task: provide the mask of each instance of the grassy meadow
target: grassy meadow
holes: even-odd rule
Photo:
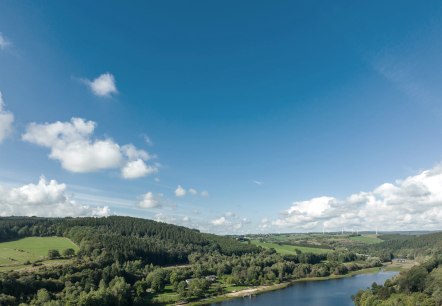
[[[297,254],[296,253],[297,250],[304,253],[308,253],[321,254],[326,253],[331,251],[330,249],[316,248],[311,247],[295,246],[281,243],[261,242],[258,240],[251,240],[251,243],[258,246],[269,249],[269,248],[273,248],[279,253],[284,255],[288,254],[289,255]]]
[[[10,267],[22,265],[27,262],[34,262],[38,260],[43,260],[47,256],[50,249],[54,249],[59,250],[61,254],[65,249],[71,248],[76,251],[80,248],[67,238],[61,237],[28,237],[22,239],[0,243],[0,267]]]

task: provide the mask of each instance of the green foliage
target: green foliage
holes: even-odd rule
[[[13,306],[21,304],[53,306],[70,305],[146,305],[154,303],[173,303],[179,299],[192,301],[196,299],[254,285],[268,285],[304,277],[327,276],[334,274],[342,274],[363,268],[375,266],[378,262],[356,256],[355,253],[344,250],[322,252],[320,248],[313,248],[315,253],[303,251],[284,255],[270,249],[266,250],[251,244],[243,243],[232,238],[206,234],[187,228],[135,218],[113,216],[106,218],[0,218],[0,240],[22,239],[28,235],[36,235],[27,239],[61,239],[69,242],[70,246],[64,248],[50,247],[50,253],[46,247],[46,254],[53,258],[59,257],[61,251],[65,257],[73,257],[67,265],[36,267],[26,267],[22,271],[0,273],[0,303]],[[439,294],[436,288],[431,293]],[[79,248],[72,247],[74,241]],[[227,283],[236,287],[226,287]],[[429,267],[439,264],[433,262]],[[350,262],[355,259],[359,262]]]
[[[408,305],[413,306],[417,305],[426,306],[438,306],[442,305],[442,267],[438,267],[442,264],[442,257],[435,257],[422,265],[413,267],[408,271],[402,273],[395,279],[386,281],[383,287],[374,283],[370,289],[364,291],[360,290],[353,298],[356,306],[387,305]]]
[[[55,259],[60,257],[61,256],[59,251],[55,249],[52,249],[48,251],[48,258],[51,259]]]
[[[402,257],[403,258],[413,259],[419,257],[438,255],[442,250],[442,232],[436,233],[426,234],[418,236],[412,235],[389,235],[381,236],[382,239],[389,239],[381,243],[362,246],[353,249],[359,253],[376,255],[381,257],[387,261],[394,257],[398,258]]]
[[[69,248],[63,251],[63,256],[68,257],[73,257],[75,254],[75,250],[73,248]]]
[[[281,254],[288,255],[294,255],[299,254],[299,252],[309,253],[322,254],[327,253],[331,251],[330,249],[318,248],[314,247],[296,246],[280,243],[274,243],[256,240],[251,240],[250,242],[254,245],[262,247],[268,249],[273,249],[277,252]]]
[[[375,244],[383,242],[383,240],[377,237],[369,235],[359,235],[355,236],[352,236],[348,238],[354,241],[361,242],[367,244]]]

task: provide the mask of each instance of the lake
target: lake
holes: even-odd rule
[[[264,293],[251,297],[240,298],[212,304],[214,306],[238,306],[251,305],[255,306],[280,305],[313,306],[350,306],[354,305],[352,301],[351,296],[357,293],[359,289],[365,289],[375,282],[379,284],[383,284],[388,279],[397,274],[397,272],[380,272],[372,274],[362,274],[351,277],[331,280],[297,283],[284,289]]]

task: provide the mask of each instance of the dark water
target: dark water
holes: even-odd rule
[[[380,272],[375,274],[363,274],[352,277],[332,280],[298,283],[284,289],[260,294],[253,297],[240,298],[213,304],[219,306],[242,306],[247,305],[260,306],[269,305],[273,306],[282,305],[307,306],[350,306],[354,305],[350,297],[359,291],[359,289],[365,289],[375,282],[379,284],[383,284],[388,279],[394,276],[397,272]]]

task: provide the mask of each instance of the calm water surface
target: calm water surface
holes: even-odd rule
[[[374,274],[363,274],[348,278],[332,280],[298,283],[284,289],[265,293],[249,298],[240,298],[219,303],[211,304],[214,306],[238,306],[251,305],[255,306],[274,305],[315,306],[350,306],[354,305],[350,297],[360,289],[365,289],[375,282],[379,284],[383,284],[388,279],[397,274],[396,272],[381,272]]]

